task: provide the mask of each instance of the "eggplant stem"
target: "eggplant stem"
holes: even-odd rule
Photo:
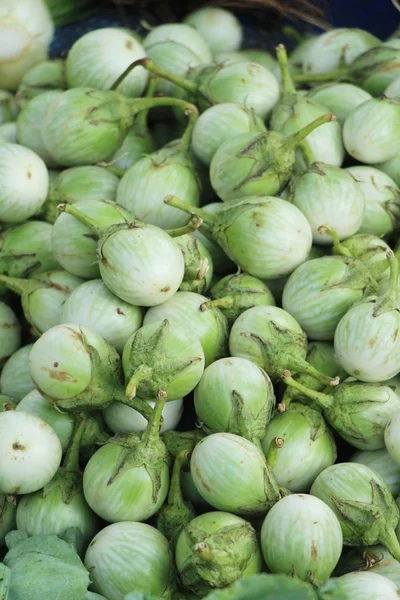
[[[149,366],[145,365],[140,365],[135,371],[129,380],[126,386],[126,396],[130,401],[136,396],[137,390],[137,386],[143,381],[150,379],[152,375],[152,370]]]
[[[232,297],[230,296],[226,296],[221,298],[210,300],[208,301],[203,303],[200,307],[202,312],[206,311],[209,308],[230,308],[232,307],[234,302]]]
[[[173,467],[171,479],[170,488],[168,496],[168,505],[175,505],[181,507],[185,505],[184,499],[182,493],[180,482],[180,477],[182,468],[189,463],[189,458],[190,454],[187,450],[183,450],[176,456]]]
[[[208,212],[198,207],[194,207],[190,204],[181,200],[177,197],[173,195],[169,195],[164,198],[164,203],[179,209],[192,215],[199,216],[203,219],[204,223],[212,225],[214,221],[214,216],[207,213]]]
[[[93,219],[84,214],[73,205],[65,203],[61,203],[57,207],[60,211],[71,215],[91,229],[95,235],[100,236],[101,230]]]
[[[383,533],[380,537],[379,542],[388,548],[389,551],[396,560],[400,562],[400,544],[398,539],[394,530],[389,527],[386,527],[383,532]]]
[[[333,121],[337,121],[337,117],[332,113],[328,113],[323,115],[322,115],[303,127],[298,131],[286,137],[283,142],[281,148],[287,150],[291,149],[298,145],[305,138],[316,129],[322,125]]]
[[[286,370],[281,374],[281,377],[286,384],[296,389],[307,397],[314,401],[321,407],[325,410],[329,410],[333,405],[333,396],[318,392],[307,387],[300,383],[292,377],[290,371]]]
[[[322,234],[329,234],[333,241],[333,247],[336,253],[342,256],[354,258],[350,250],[341,244],[339,237],[335,229],[326,224],[325,224],[318,227],[318,232]]]
[[[145,445],[149,445],[155,442],[159,439],[159,433],[162,420],[162,413],[166,402],[166,398],[162,397],[157,399],[151,416],[148,421],[148,426],[143,434],[142,441]]]
[[[271,442],[269,446],[266,458],[267,462],[272,470],[275,468],[278,455],[278,450],[284,446],[284,439],[280,437],[275,437]]]
[[[192,217],[186,226],[178,228],[167,230],[166,231],[170,236],[174,238],[189,234],[199,229],[203,222],[203,218],[196,214],[192,216]]]
[[[75,420],[74,429],[67,450],[65,458],[63,462],[63,466],[66,470],[71,471],[75,471],[79,470],[79,453],[82,436],[85,430],[87,417],[83,412],[79,413],[75,416]]]
[[[399,271],[399,262],[392,250],[391,250],[386,253],[386,256],[389,262],[390,270],[390,274],[388,287],[385,293],[385,297],[393,299],[397,303],[399,282],[398,283]]]
[[[288,58],[285,46],[282,44],[278,44],[276,47],[276,53],[281,73],[282,79],[282,86],[284,95],[287,95],[296,93],[295,85],[294,84],[289,71]]]
[[[171,82],[192,94],[196,94],[198,88],[197,84],[184,78],[178,76],[166,71],[149,58],[146,57],[138,60],[131,64],[117,80],[114,84],[111,89],[115,89],[135,66],[143,66],[145,69],[161,78]]]
[[[0,283],[2,283],[9,289],[18,294],[22,296],[26,289],[27,289],[28,281],[22,278],[12,277],[0,274]]]
[[[328,82],[341,79],[351,79],[348,69],[341,68],[336,70],[325,73],[317,74],[298,74],[293,77],[295,83],[303,83],[324,82]]]

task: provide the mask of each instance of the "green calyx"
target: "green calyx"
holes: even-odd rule
[[[206,310],[211,307],[217,307],[224,313],[230,323],[233,323],[241,313],[255,306],[264,305],[275,305],[275,300],[268,288],[262,281],[246,273],[237,273],[239,274],[229,275],[223,278],[212,287],[210,293],[212,300],[206,302],[201,306],[201,310]]]
[[[184,278],[179,289],[183,291],[189,291],[201,294],[206,292],[210,284],[213,273],[213,268],[212,257],[201,241],[194,234],[187,234],[176,238],[176,242],[179,246],[183,254],[185,267]]]
[[[202,360],[201,356],[178,356],[174,357],[168,355],[168,347],[170,335],[170,323],[166,318],[159,327],[147,338],[140,329],[134,336],[129,347],[129,366],[125,367],[126,387],[126,395],[130,400],[136,396],[143,399],[168,398],[168,388],[172,381],[191,367]]]
[[[400,545],[394,530],[399,520],[399,511],[388,488],[380,485],[376,480],[372,479],[370,483],[371,487],[371,503],[367,503],[358,501],[344,500],[331,496],[331,500],[340,519],[345,521],[350,533],[344,540],[346,544],[351,546],[372,545],[379,543],[383,544],[397,560],[400,560]]]
[[[140,402],[134,399],[128,399],[125,394],[121,384],[122,378],[122,369],[119,355],[112,345],[104,341],[106,349],[100,354],[95,347],[90,345],[84,333],[81,330],[80,335],[82,344],[90,358],[92,378],[85,390],[73,397],[62,399],[52,398],[45,394],[39,389],[40,393],[53,402],[58,409],[74,412],[89,410],[100,410],[105,408],[114,401],[119,401],[134,408],[147,418],[153,413],[153,409],[146,403]]]
[[[39,337],[41,333],[36,330],[35,323],[30,310],[30,298],[33,293],[40,289],[52,289],[67,293],[71,290],[67,286],[63,286],[51,280],[51,273],[44,273],[34,277],[31,279],[12,277],[0,274],[0,285],[3,284],[8,289],[20,295],[21,297],[21,303],[25,318],[33,327],[33,333]]]
[[[182,494],[180,479],[182,469],[189,464],[189,453],[185,450],[178,454],[175,460],[173,468],[168,499],[167,503],[162,507],[158,513],[156,522],[157,528],[174,546],[177,538],[183,527],[190,523],[196,516],[192,503],[185,501]]]
[[[241,335],[245,337],[250,337],[260,345],[263,358],[263,367],[270,376],[276,380],[282,379],[289,385],[295,386],[301,385],[293,381],[292,373],[301,373],[306,374],[316,379],[327,386],[333,386],[339,383],[338,378],[332,378],[321,373],[305,360],[307,352],[307,339],[304,333],[298,333],[289,328],[285,328],[278,325],[271,319],[268,324],[267,336],[248,332],[242,332]]]
[[[112,485],[115,480],[126,472],[135,468],[145,468],[152,482],[152,497],[155,504],[157,501],[159,492],[163,484],[161,476],[164,465],[169,465],[169,459],[167,449],[160,437],[159,432],[163,409],[165,404],[165,399],[158,399],[151,416],[148,419],[148,425],[146,430],[141,434],[135,433],[118,435],[112,438],[108,443],[118,445],[122,450],[117,463],[108,481],[108,485]]]
[[[189,454],[193,451],[198,442],[207,435],[200,429],[185,431],[187,432],[173,431],[173,430],[165,432],[162,437],[164,443],[170,456],[174,459],[183,452],[187,452]]]
[[[42,497],[45,498],[52,493],[55,489],[60,488],[62,500],[65,504],[70,504],[76,495],[82,493],[82,475],[79,465],[79,454],[82,438],[85,432],[86,423],[87,419],[84,413],[80,413],[75,416],[75,426],[62,467],[60,467],[53,479],[39,492]]]
[[[257,543],[255,531],[249,522],[243,522],[237,524],[227,525],[212,533],[207,534],[194,523],[186,526],[182,533],[186,538],[192,552],[181,567],[179,574],[179,579],[183,587],[193,591],[198,594],[204,594],[212,588],[222,588],[241,578],[257,550]]]
[[[334,378],[338,377],[341,379],[347,375],[343,368],[338,363],[335,356],[333,344],[325,342],[313,342],[309,344],[306,360],[310,364],[325,375]],[[320,405],[316,403],[311,404],[309,398],[294,388],[289,385],[285,390],[279,408],[287,411],[292,401],[303,403],[303,400],[308,406],[312,405],[316,410],[320,410]],[[326,388],[325,384],[306,374],[298,374],[293,378],[309,390],[314,390],[321,393]]]
[[[390,274],[388,287],[386,291],[382,296],[373,298],[370,301],[374,303],[373,317],[378,317],[381,315],[391,311],[395,311],[400,312],[400,307],[398,299],[399,291],[399,263],[394,253],[391,250],[387,252],[386,256],[389,262],[390,268]]]

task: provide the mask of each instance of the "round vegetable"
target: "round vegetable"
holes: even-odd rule
[[[69,51],[66,62],[66,76],[68,87],[73,88],[86,86],[101,90],[109,89],[130,64],[146,55],[144,49],[140,43],[129,31],[118,28],[107,28],[96,29],[85,34],[74,43]],[[138,66],[130,72],[128,76],[117,86],[116,90],[127,97],[138,97],[142,95],[147,84],[148,74],[142,67]]]
[[[175,555],[175,560],[180,583],[185,588],[202,595],[211,589],[224,587],[243,577],[257,573],[261,571],[261,555],[255,531],[251,525],[243,519],[234,515],[224,512],[209,512],[194,519],[184,527],[177,540]]]
[[[110,600],[123,600],[126,594],[133,592],[140,592],[168,597],[171,593],[173,570],[168,542],[164,536],[154,528],[147,524],[130,522],[121,522],[106,527],[97,534],[90,544],[86,553],[84,561],[86,567],[91,573],[93,584],[95,591],[105,595]]]
[[[242,41],[242,27],[240,21],[230,11],[217,7],[210,6],[198,10],[187,15],[183,22],[199,31],[208,43],[211,50],[214,54],[217,52],[231,52],[239,49]]]
[[[294,493],[303,492],[308,492],[313,482],[320,473],[335,462],[337,456],[336,445],[333,437],[320,413],[307,406],[296,403],[292,403],[284,413],[277,413],[268,425],[266,433],[262,439],[262,445],[267,461],[275,476],[278,484]]]
[[[26,494],[37,491],[46,485],[52,478],[60,465],[62,452],[61,444],[54,430],[42,420],[25,412],[12,410],[0,413],[0,453],[2,457],[2,467],[0,475],[0,494]]]
[[[21,223],[39,212],[45,201],[48,191],[49,179],[46,166],[41,158],[30,149],[18,144],[2,144],[0,148],[0,220],[7,223]]]
[[[284,573],[319,586],[328,579],[333,571],[341,555],[343,544],[343,537],[339,521],[332,510],[323,502],[317,498],[304,494],[293,494],[283,498],[272,507],[265,519],[261,531],[261,545],[264,558],[270,570],[274,573]]]
[[[141,309],[118,298],[110,291],[100,279],[95,279],[78,285],[70,295],[65,300],[59,322],[64,323],[73,323],[90,327],[99,333],[104,339],[108,341],[121,353],[129,337],[141,327],[143,317]]]
[[[242,515],[253,516],[265,514],[277,501],[280,497],[280,492],[274,476],[261,452],[255,445],[241,437],[230,433],[216,433],[206,437],[197,444],[191,456],[191,471],[196,488],[207,502],[216,509]]]
[[[194,399],[196,413],[204,430],[208,432],[227,432],[239,435],[257,444],[263,435],[272,416],[275,400],[272,384],[267,374],[255,364],[245,359],[239,358],[226,358],[214,362],[206,368],[195,390]]]

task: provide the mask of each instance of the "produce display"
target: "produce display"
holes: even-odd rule
[[[400,37],[382,40],[361,29],[338,28],[300,40],[292,51],[286,50],[284,33],[274,55],[260,48],[244,48],[242,24],[229,10],[209,6],[190,13],[182,22],[155,25],[142,36],[126,27],[101,27],[82,35],[63,58],[50,59],[47,52],[56,26],[95,8],[91,1],[2,0],[0,16],[0,600],[323,600],[395,600],[400,588]]]

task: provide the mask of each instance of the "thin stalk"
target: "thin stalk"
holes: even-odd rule
[[[283,44],[276,45],[276,53],[281,73],[282,79],[282,85],[284,95],[294,94],[296,93],[296,89],[289,71],[287,52]]]
[[[22,296],[26,289],[29,284],[25,279],[21,278],[7,276],[0,274],[0,283],[2,283],[10,290]]]
[[[328,82],[337,80],[342,79],[351,79],[349,71],[346,67],[346,69],[341,68],[336,70],[325,73],[317,74],[297,74],[293,76],[294,83],[303,83],[324,82]]]
[[[312,377],[327,386],[334,386],[338,385],[340,381],[339,377],[332,378],[323,374],[305,360],[292,357],[291,356],[289,368],[297,372],[306,374]]]
[[[194,207],[190,204],[181,200],[177,196],[169,195],[164,198],[164,203],[168,205],[172,206],[192,215],[200,216],[206,224],[212,225],[214,222],[214,215],[207,213],[208,212],[198,207]]]
[[[203,222],[202,216],[194,215],[190,220],[188,224],[185,226],[178,228],[166,230],[167,233],[172,237],[179,237],[193,232],[199,229]]]
[[[175,505],[180,507],[185,506],[184,498],[183,497],[180,483],[180,479],[181,473],[183,466],[189,464],[189,457],[190,453],[186,450],[184,450],[179,453],[175,459],[172,472],[169,494],[168,495],[168,505]]]
[[[184,154],[188,154],[191,148],[191,144],[193,129],[198,119],[199,115],[197,108],[196,107],[196,111],[192,111],[188,109],[185,111],[185,115],[188,116],[188,123],[181,139],[180,144],[180,151]]]
[[[319,117],[300,129],[300,130],[286,137],[281,147],[281,149],[289,150],[295,147],[311,133],[320,126],[329,122],[337,121],[337,117],[333,113],[329,113]]]
[[[306,38],[298,31],[293,27],[291,26],[284,26],[283,28],[282,26],[282,31],[286,37],[288,37],[293,40],[299,45],[304,42]]]
[[[147,122],[150,106],[142,111],[138,114],[135,121],[135,125],[138,125],[144,129],[147,129]],[[153,98],[155,95],[158,82],[158,78],[151,76],[149,82],[146,92],[145,97],[148,98]]]
[[[205,257],[201,263],[201,265],[198,273],[197,274],[196,279],[201,281],[201,280],[205,279],[207,273],[209,268],[209,261],[207,257]]]
[[[111,87],[110,90],[115,90],[136,66],[142,66],[147,70],[156,75],[173,83],[182,88],[190,93],[195,94],[198,88],[197,84],[188,80],[184,79],[164,70],[148,57],[132,62],[118,78]]]
[[[121,394],[121,397],[116,398],[116,400],[132,408],[142,415],[146,420],[150,419],[153,413],[153,408],[145,401],[135,397],[130,399],[123,394]]]
[[[208,301],[203,303],[200,307],[201,311],[204,312],[209,308],[230,308],[232,307],[234,303],[234,299],[230,296],[226,296],[224,297]]]
[[[300,151],[302,155],[304,160],[308,166],[315,162],[315,157],[312,151],[310,146],[306,140],[304,140],[298,144],[298,148]]]
[[[135,371],[131,378],[126,386],[125,393],[126,391],[126,396],[130,401],[136,396],[137,390],[137,386],[143,381],[149,380],[152,375],[152,370],[149,366],[145,365],[140,365]]]
[[[328,410],[332,408],[334,401],[333,396],[318,392],[310,389],[300,383],[292,377],[290,371],[286,370],[281,375],[283,381],[288,385],[296,389],[307,397],[314,401],[325,410]]]
[[[347,257],[354,258],[350,250],[341,244],[339,237],[336,231],[328,225],[323,225],[318,228],[318,232],[322,234],[327,233],[332,237],[333,243],[333,247],[336,253],[339,255]]]
[[[84,432],[86,425],[86,417],[85,413],[79,413],[75,418],[75,424],[74,429],[66,454],[65,458],[63,462],[63,468],[69,471],[75,471],[79,470],[79,452],[81,441],[82,436]]]
[[[385,546],[386,546],[389,551],[396,560],[400,562],[400,544],[398,539],[394,530],[389,527],[386,527],[379,538],[379,542]]]
[[[159,439],[159,435],[160,427],[162,419],[162,413],[166,402],[166,398],[158,398],[156,402],[153,413],[148,422],[148,426],[143,434],[142,441],[144,445],[150,445],[155,443]]]
[[[68,213],[84,224],[92,230],[95,235],[100,236],[101,232],[101,228],[98,227],[93,219],[84,214],[78,209],[73,205],[64,203],[58,205],[57,208],[62,212]]]
[[[275,437],[271,442],[269,446],[266,458],[267,462],[272,470],[275,468],[278,455],[278,450],[283,447],[284,443],[284,439],[280,437]]]
[[[399,281],[398,283],[399,271],[399,262],[395,255],[392,251],[388,251],[386,255],[389,262],[390,270],[389,283],[387,289],[385,293],[385,297],[390,299],[397,304]]]

